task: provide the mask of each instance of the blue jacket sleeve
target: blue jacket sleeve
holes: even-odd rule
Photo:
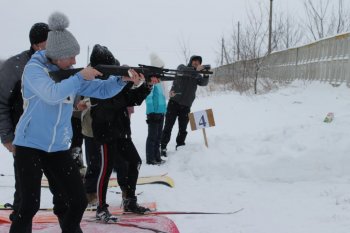
[[[31,92],[48,104],[54,105],[60,103],[69,96],[76,93],[79,89],[83,80],[83,78],[79,73],[74,75],[69,78],[64,80],[59,83],[55,83],[49,76],[47,71],[39,65],[35,64],[30,64],[25,67],[22,80],[24,86]],[[30,98],[31,93],[25,93],[27,89],[24,89],[24,94],[26,98]]]
[[[107,80],[95,79],[90,81],[84,80],[83,79],[82,84],[78,92],[80,95],[85,96],[102,99],[105,99],[110,98],[114,96],[120,92],[126,84],[127,83],[123,81],[120,76],[110,76]]]

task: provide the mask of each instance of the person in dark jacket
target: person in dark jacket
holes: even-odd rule
[[[14,154],[15,151],[12,143],[14,139],[14,130],[23,111],[23,102],[21,90],[21,79],[24,67],[31,57],[36,51],[43,50],[46,48],[46,41],[48,36],[49,28],[47,24],[39,22],[33,25],[30,30],[29,35],[30,45],[31,43],[30,49],[7,59],[1,66],[0,71],[0,133],[1,141],[4,147]],[[54,212],[58,214],[65,211],[66,207],[66,201],[63,194],[58,188],[51,187],[50,190],[53,194]],[[10,215],[10,219],[13,221],[17,213],[21,199],[18,184],[18,172],[16,172],[17,166],[15,160],[14,161],[15,189],[14,198],[12,206],[13,211]],[[44,169],[45,176],[51,177],[50,172]],[[27,232],[31,232],[31,225],[29,228]]]
[[[91,110],[93,137],[101,146],[101,166],[100,175],[98,179],[97,188],[98,205],[96,215],[97,219],[107,222],[117,220],[108,212],[108,204],[106,204],[106,194],[109,180],[114,165],[117,172],[117,180],[122,191],[123,203],[124,211],[142,213],[150,210],[138,205],[135,193],[139,170],[142,162],[135,146],[132,141],[131,135],[130,122],[128,111],[128,107],[140,105],[150,92],[152,88],[153,83],[160,82],[154,79],[152,84],[144,83],[139,79],[137,74],[134,70],[132,77],[121,93],[111,98],[103,100],[94,98],[90,98],[91,104]],[[116,64],[115,59],[110,51],[105,47],[96,45],[91,55],[91,65],[94,66],[99,64],[112,65]],[[141,73],[140,78],[145,79]]]
[[[14,138],[14,133],[16,125],[23,112],[23,102],[21,92],[21,79],[24,68],[26,64],[34,53],[39,50],[42,50],[46,48],[46,42],[49,30],[47,23],[36,23],[31,28],[29,34],[29,39],[31,44],[30,49],[22,52],[21,53],[11,57],[2,64],[0,68],[0,131],[1,143],[11,152],[13,152],[13,147],[12,142]]]
[[[179,78],[174,81],[169,94],[170,98],[167,108],[165,123],[162,134],[161,143],[161,156],[167,156],[167,145],[170,141],[172,129],[177,117],[178,121],[179,131],[176,138],[176,149],[180,146],[185,145],[185,141],[187,134],[186,130],[189,120],[188,114],[190,113],[192,104],[195,98],[196,91],[198,86],[206,86],[209,80],[209,76],[197,74],[190,77],[185,77]],[[190,60],[187,66],[182,64],[178,66],[177,70],[195,70],[200,71],[204,69],[202,65],[202,56],[193,55]]]

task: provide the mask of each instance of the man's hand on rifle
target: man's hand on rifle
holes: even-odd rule
[[[173,97],[177,95],[181,95],[181,93],[180,92],[176,93],[172,90],[169,92],[169,97]]]
[[[200,71],[204,70],[204,66],[200,65],[198,65],[196,69],[196,71]]]
[[[96,76],[102,76],[103,74],[97,70],[93,68],[88,66],[89,67],[87,67],[80,71],[80,73],[86,81],[87,80],[91,80],[95,79]]]

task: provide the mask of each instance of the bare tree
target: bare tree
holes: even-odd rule
[[[238,52],[238,39],[237,30],[233,27],[232,34],[228,37],[226,38],[223,34],[218,43],[220,50],[216,52],[217,54],[216,64],[219,65],[225,65],[230,64],[236,61],[237,56]]]
[[[294,19],[288,15],[287,17],[283,19],[284,23],[283,25],[282,44],[282,49],[287,49],[295,46],[302,42],[304,38],[304,34],[302,28]]]
[[[232,58],[231,58],[229,53],[228,50],[228,46],[226,45],[224,35],[221,39],[221,44],[220,61],[220,65],[228,64],[233,62]]]
[[[189,47],[189,43],[188,39],[186,42],[185,40],[182,36],[180,40],[179,39],[180,50],[181,48],[181,53],[185,61],[185,64],[188,64],[191,54],[190,45]]]
[[[254,12],[248,12],[248,25],[246,28],[244,38],[246,39],[242,41],[242,58],[246,60],[252,60],[254,63],[254,78],[253,76],[254,84],[254,93],[257,94],[259,70],[261,69],[261,66],[265,56],[268,54],[267,48],[267,44],[268,28],[266,24],[267,12],[263,10],[261,6],[258,13]]]
[[[268,27],[266,19],[268,15],[266,11],[260,6],[257,11],[247,11],[248,21],[245,25],[240,26],[240,30],[238,30],[237,24],[233,24],[233,29],[228,41],[222,38],[221,45],[220,61],[224,64],[229,64],[235,62],[237,58],[238,50],[240,55],[240,61],[238,67],[241,67],[235,72],[235,76],[231,81],[239,91],[251,89],[253,86],[256,94],[257,90],[258,79],[258,73],[261,67],[261,63],[263,59],[258,59],[267,55],[267,43]]]
[[[248,12],[248,24],[245,31],[244,36],[244,40],[242,40],[241,49],[242,47],[244,59],[254,59],[260,57],[266,49],[263,49],[267,47],[262,45],[267,45],[267,41],[266,41],[268,29],[267,28],[265,22],[266,17],[261,7],[260,6],[260,11],[258,13],[252,12]]]
[[[318,0],[316,3],[316,0],[304,0],[304,4],[306,15],[308,20],[306,26],[308,30],[312,40],[316,40],[332,35],[340,33],[346,31],[350,29],[349,14],[349,10],[344,8],[344,0],[338,0],[337,3],[333,2],[330,2],[330,0]]]
[[[338,0],[338,6],[336,10],[333,10],[330,27],[331,28],[333,29],[333,33],[339,34],[340,33],[347,31],[349,31],[350,27],[350,14],[349,16],[350,11],[344,7],[344,0]]]
[[[286,49],[295,46],[300,43],[301,43],[304,37],[304,34],[301,27],[300,26],[291,16],[283,14],[284,13],[279,13],[274,16],[275,21],[274,22],[274,27],[272,41],[272,47],[273,51]]]
[[[218,64],[226,65],[231,64],[227,69],[233,69],[234,72],[221,73],[225,75],[227,74],[231,76],[231,80],[224,80],[234,84],[236,90],[253,90],[256,95],[261,88],[266,89],[271,86],[271,82],[267,79],[259,79],[263,73],[264,69],[264,62],[268,56],[268,28],[269,8],[261,5],[256,11],[247,11],[248,21],[242,25],[239,34],[236,22],[233,25],[231,35],[226,39],[223,35],[220,41],[220,52],[218,52]],[[277,10],[274,14],[271,50],[273,51],[285,49],[294,46],[302,41],[304,35],[298,24],[293,18]],[[240,61],[237,61],[238,50],[239,52]]]

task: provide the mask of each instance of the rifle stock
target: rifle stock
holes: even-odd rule
[[[121,76],[129,76],[129,70],[134,69],[138,73],[143,73],[147,81],[152,77],[156,77],[163,81],[171,81],[181,77],[187,76],[191,76],[199,74],[208,75],[213,73],[209,70],[197,71],[193,69],[179,70],[173,70],[169,69],[143,65],[139,65],[139,67],[132,67],[109,65],[98,65],[93,67],[104,75],[96,78],[107,79],[110,75]],[[74,75],[80,71],[85,68],[74,68],[72,69],[49,72],[50,77],[56,82],[59,82],[70,77],[70,76]]]

